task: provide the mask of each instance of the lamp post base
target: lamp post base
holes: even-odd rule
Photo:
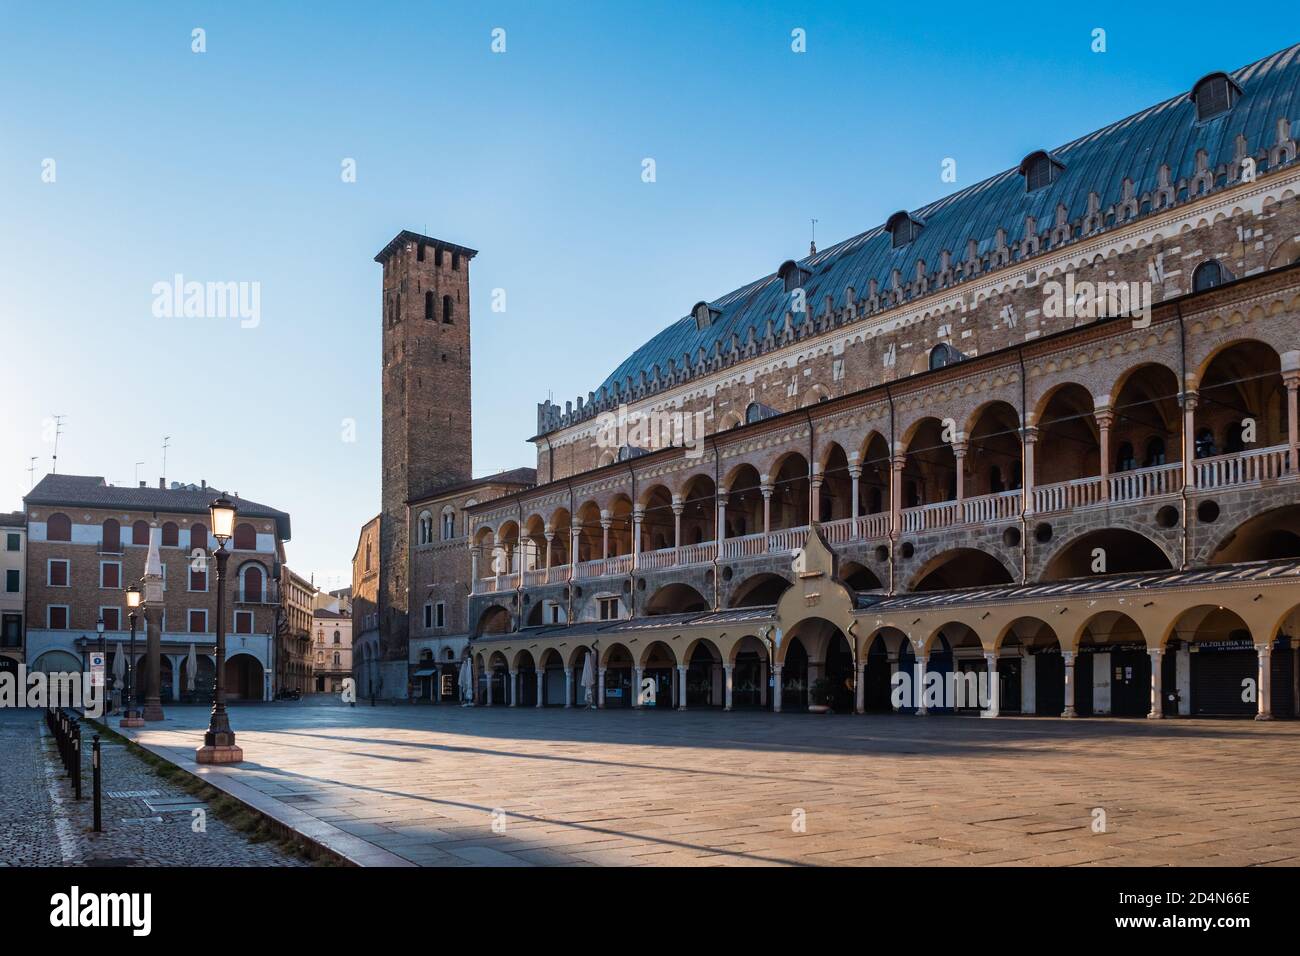
[[[147,699],[143,709],[143,719],[147,721],[161,721],[165,720],[165,715],[159,699]]]
[[[240,747],[232,745],[206,745],[195,750],[195,761],[200,764],[225,764],[243,762],[243,752]]]
[[[119,726],[129,728],[143,727],[145,724],[144,718],[133,714],[122,717],[119,722]]]

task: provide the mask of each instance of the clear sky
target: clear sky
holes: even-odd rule
[[[974,4],[732,3],[50,3],[0,4],[0,329],[5,373],[0,415],[0,510],[19,508],[34,456],[36,480],[51,468],[53,415],[64,415],[58,470],[128,483],[161,476],[163,436],[170,436],[166,479],[209,483],[291,512],[290,566],[329,587],[345,585],[359,525],[379,511],[380,248],[404,227],[481,250],[472,267],[475,474],[535,463],[536,402],[586,395],[634,348],[690,309],[807,253],[811,218],[821,247],[873,227],[898,208],[914,208],[1178,92],[1209,71],[1235,68],[1294,42],[1300,31],[1270,36],[1259,17],[1226,9],[1208,27],[1164,8],[1090,3],[1035,10]],[[155,316],[155,285],[180,274],[190,281],[258,283],[259,319]],[[957,160],[957,182],[940,181],[943,159]],[[1105,29],[1105,53],[1092,52],[1094,28]],[[492,52],[493,29],[505,30],[505,53]],[[806,31],[806,53],[792,51],[794,29]],[[193,53],[193,29],[205,30],[206,52]],[[506,290],[506,311],[489,308],[496,288]],[[355,160],[356,182],[343,182],[344,160]],[[642,181],[645,158],[655,160],[655,182]],[[344,419],[356,421],[355,441],[345,441]]]

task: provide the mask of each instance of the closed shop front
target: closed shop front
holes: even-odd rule
[[[1227,640],[1219,642],[1207,642],[1191,645],[1191,714],[1198,716],[1222,716],[1253,717],[1258,711],[1258,705],[1253,686],[1258,676],[1258,655],[1249,640]]]
[[[1033,665],[1035,669],[1034,686],[1036,713],[1040,715],[1058,716],[1064,711],[1064,659],[1058,649],[1054,648],[1037,652],[1033,656]]]

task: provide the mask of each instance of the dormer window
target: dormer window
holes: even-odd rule
[[[811,273],[797,264],[792,260],[787,260],[778,271],[778,275],[782,280],[784,292],[789,293],[802,286],[811,277]]]
[[[1216,117],[1230,110],[1242,92],[1226,73],[1213,73],[1201,79],[1192,89],[1191,98],[1196,106],[1198,122],[1203,122]]]
[[[929,357],[929,370],[935,370],[955,363],[961,360],[962,356],[954,347],[946,343],[940,343],[931,350]]]
[[[1040,150],[1030,154],[1021,163],[1019,169],[1025,180],[1026,192],[1033,192],[1051,184],[1059,178],[1060,172],[1064,169],[1064,165],[1048,153]]]
[[[710,326],[713,322],[715,318],[721,314],[719,310],[714,309],[706,302],[701,301],[694,306],[691,313],[695,320],[697,331],[702,330]]]
[[[1193,292],[1200,292],[1218,286],[1231,279],[1227,271],[1218,260],[1210,259],[1197,266],[1193,274]]]
[[[923,224],[905,211],[901,211],[894,214],[887,220],[886,229],[891,235],[891,242],[892,248],[900,248],[907,245],[919,235]]]

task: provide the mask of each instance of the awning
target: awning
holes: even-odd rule
[[[426,668],[422,668],[414,672],[414,677],[423,677],[432,676],[438,673],[438,668],[434,667],[428,667]]]

